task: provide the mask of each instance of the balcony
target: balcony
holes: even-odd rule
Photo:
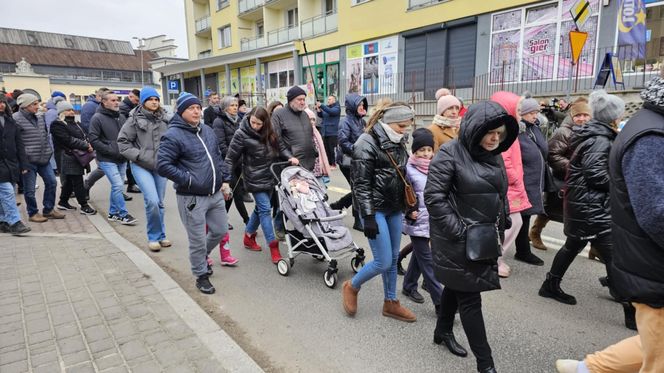
[[[195,20],[195,31],[198,36],[203,36],[199,34],[206,34],[211,33],[210,18],[209,14],[205,16]]]
[[[267,32],[267,41],[270,46],[274,45],[278,45],[297,39],[299,34],[297,26],[292,26],[290,27],[286,27],[271,31]]]
[[[244,15],[245,13],[249,13],[253,11],[258,10],[265,4],[265,0],[239,0],[239,6],[238,11],[239,15]],[[261,15],[262,17],[262,12]]]
[[[338,15],[335,11],[325,14],[321,15],[308,19],[301,21],[301,38],[306,39],[311,38],[320,35],[325,34],[336,31],[338,26]]]
[[[262,36],[258,37],[257,37],[250,39],[245,38],[241,40],[241,51],[246,51],[253,50],[265,47],[265,38]]]

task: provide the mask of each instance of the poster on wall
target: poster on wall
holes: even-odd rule
[[[251,67],[241,68],[240,72],[241,78],[241,92],[244,94],[252,94],[255,92],[256,78],[256,72],[255,67]]]
[[[379,68],[378,63],[378,55],[374,56],[364,57],[363,76],[363,94],[371,94],[378,93],[379,86],[378,77],[378,72]]]
[[[362,45],[360,44],[355,44],[357,45],[352,45],[347,47],[346,54],[346,58],[349,59],[359,58],[362,57]]]
[[[396,90],[396,77],[398,73],[397,55],[398,49],[398,37],[391,37],[383,39],[370,41],[365,43],[348,46],[346,50],[346,83],[348,93],[374,94],[385,93],[394,93]]]
[[[522,80],[526,81],[529,80],[552,79],[553,75],[555,60],[556,24],[548,24],[524,29],[524,36],[522,52]]]
[[[346,72],[348,77],[348,93],[360,93],[361,84],[362,78],[362,59],[355,59],[353,60],[348,60]]]
[[[492,36],[491,61],[491,73],[490,82],[492,83],[517,81],[519,66],[518,64],[519,52],[520,34],[519,30],[497,33]]]
[[[380,59],[379,70],[379,76],[383,78],[381,78],[382,87],[383,91],[388,92],[394,92],[396,89],[396,77],[395,72],[397,69],[396,61],[397,62],[397,54],[383,54]]]
[[[644,0],[620,0],[618,16],[618,54],[621,59],[642,59],[646,57],[646,10]]]

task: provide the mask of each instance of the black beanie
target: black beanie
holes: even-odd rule
[[[413,154],[418,150],[423,147],[428,146],[432,148],[434,147],[434,140],[433,135],[431,131],[425,128],[419,128],[412,133],[412,143],[411,150]]]
[[[289,102],[301,95],[305,95],[306,97],[306,92],[301,88],[298,86],[292,86],[287,92],[287,101]]]

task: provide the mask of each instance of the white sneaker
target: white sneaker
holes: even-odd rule
[[[158,252],[161,250],[162,246],[160,243],[161,242],[149,242],[148,245],[149,250],[153,252]]]
[[[577,369],[579,365],[580,362],[576,360],[562,359],[556,361],[556,368],[558,372],[559,373],[577,373]]]

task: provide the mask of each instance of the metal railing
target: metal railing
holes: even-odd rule
[[[210,17],[211,16],[207,15],[205,16],[200,18],[195,21],[195,27],[196,33],[202,32],[210,29],[211,25],[210,24]]]
[[[246,51],[253,50],[265,47],[265,38],[262,36],[258,37],[257,37],[249,39],[246,38],[241,40],[241,51]]]
[[[336,31],[338,27],[338,15],[336,11],[327,12],[327,14],[320,15],[307,19],[303,20],[300,25],[301,29],[301,38],[310,38],[318,35],[325,34],[331,32]]]
[[[265,4],[265,0],[239,0],[239,2],[238,13],[241,14],[253,10],[262,6]]]
[[[449,0],[409,0],[408,9],[413,9],[441,3]]]
[[[267,34],[267,44],[271,46],[272,45],[276,45],[288,42],[294,40],[298,38],[298,32],[299,28],[295,25],[289,27],[289,26],[281,28],[276,30],[270,31]]]

